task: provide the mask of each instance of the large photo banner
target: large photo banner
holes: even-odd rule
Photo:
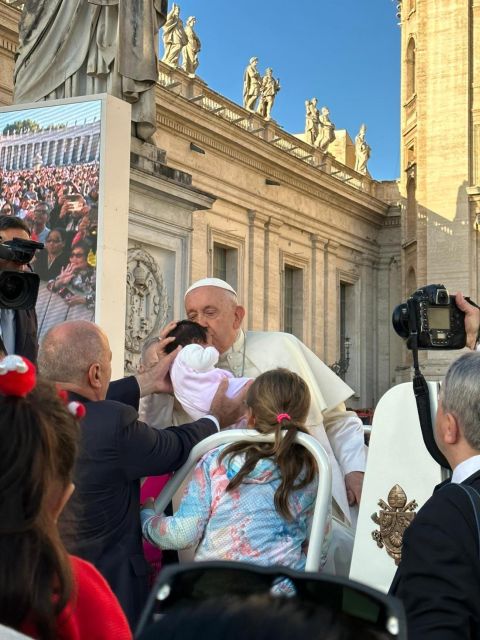
[[[44,243],[44,250],[38,251],[31,266],[40,278],[40,288],[36,307],[40,338],[52,325],[65,320],[82,319],[93,320],[95,314],[100,142],[101,128],[101,100],[83,103],[21,110],[0,114],[0,195],[1,213],[15,216],[24,220],[30,228],[32,240]]]
[[[89,99],[51,101],[0,109],[0,213],[23,219],[30,228],[31,239],[44,243],[44,249],[37,251],[31,267],[41,280],[36,307],[40,340],[48,329],[59,322],[82,319],[93,320],[108,325],[113,301],[118,312],[124,306],[128,225],[128,183],[130,128],[128,105],[108,96],[93,96]],[[123,346],[124,327],[118,323],[118,314],[115,319],[115,331],[118,335],[117,344]],[[110,180],[104,166],[116,164],[118,184],[110,171]],[[117,287],[119,295],[113,300],[112,293]],[[115,162],[106,159],[115,157]]]

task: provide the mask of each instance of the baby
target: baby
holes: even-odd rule
[[[177,338],[164,348],[168,354],[180,345],[183,347],[175,359],[170,370],[170,374],[175,397],[192,420],[197,420],[208,414],[214,396],[222,379],[228,379],[229,385],[226,393],[229,398],[235,396],[251,378],[241,377],[236,379],[232,373],[215,367],[219,357],[219,353],[215,347],[209,346],[206,329],[197,323],[187,320],[178,322],[176,327],[166,336]],[[243,428],[247,425],[243,420],[231,426],[235,428]]]

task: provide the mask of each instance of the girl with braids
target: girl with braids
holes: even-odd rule
[[[50,383],[36,378],[35,366],[26,359],[16,356],[9,356],[0,361],[0,624],[20,631],[40,640],[127,640],[132,637],[124,614],[106,582],[93,566],[78,558],[68,555],[61,541],[56,520],[73,491],[72,476],[79,434],[78,418],[84,414],[84,407],[78,403],[66,404],[65,396]]]
[[[317,487],[317,467],[312,455],[302,446],[294,443],[297,432],[308,433],[305,423],[310,405],[310,394],[306,383],[296,374],[285,369],[277,369],[260,374],[247,391],[248,426],[262,433],[275,435],[274,443],[258,443],[243,441],[219,447],[209,452],[199,461],[176,514],[170,517],[154,514],[152,500],[146,502],[142,511],[142,527],[145,538],[162,549],[182,549],[196,546],[195,560],[225,560],[248,561],[264,565],[279,564],[300,570],[304,570],[306,557],[304,552],[314,507]],[[330,520],[321,554],[324,563],[330,537]]]

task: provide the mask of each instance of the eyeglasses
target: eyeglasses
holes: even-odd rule
[[[46,243],[61,243],[62,241],[61,239],[47,238],[46,241]]]
[[[73,252],[72,254],[71,252],[71,257],[78,258],[84,258],[85,256],[85,255],[82,251],[82,253],[77,252]]]
[[[397,640],[406,640],[406,624],[403,606],[398,599],[356,582],[335,576],[295,571],[281,566],[266,567],[239,562],[212,561],[189,563],[178,565],[168,565],[162,570],[150,595],[136,631],[135,638],[152,622],[154,613],[164,613],[178,605],[193,605],[210,600],[228,597],[245,598],[255,595],[269,594],[273,597],[286,598],[296,597],[300,602],[309,602],[362,623],[370,630],[382,632],[385,637]]]

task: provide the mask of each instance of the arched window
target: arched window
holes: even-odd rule
[[[408,43],[406,55],[406,75],[407,85],[406,87],[407,99],[411,97],[415,92],[416,88],[415,87],[415,43],[414,38],[411,38]]]
[[[408,178],[407,187],[407,199],[406,232],[407,241],[415,239],[416,235],[417,210],[416,195],[416,185],[415,178]]]

